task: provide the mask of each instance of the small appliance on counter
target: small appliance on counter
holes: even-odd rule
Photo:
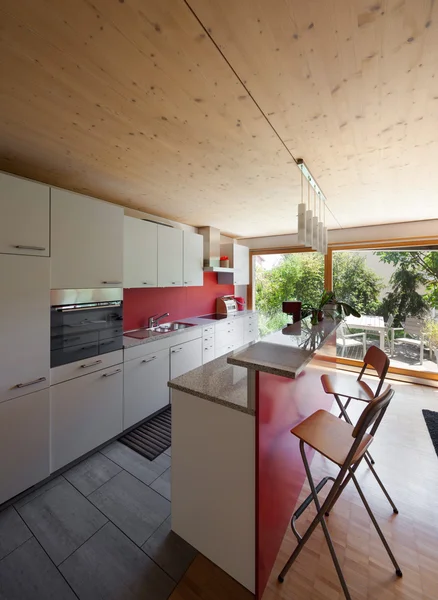
[[[292,323],[294,323],[301,320],[301,309],[302,303],[299,301],[286,301],[282,303],[282,312],[287,314],[292,317]]]
[[[122,304],[123,290],[118,288],[113,289],[51,290],[51,368],[92,357],[97,356],[123,348],[123,311]]]
[[[238,307],[235,296],[224,296],[220,298],[217,298],[216,303],[216,313],[228,316],[230,316],[238,311]]]
[[[245,309],[245,299],[242,297],[236,297],[238,296],[234,297],[237,304],[237,307],[238,311],[244,311]]]

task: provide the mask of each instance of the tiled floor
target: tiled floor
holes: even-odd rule
[[[195,550],[171,531],[170,479],[171,453],[170,449],[151,462],[116,441],[39,489],[32,492],[0,513],[0,599],[5,600],[139,600],[167,600],[197,554]]]

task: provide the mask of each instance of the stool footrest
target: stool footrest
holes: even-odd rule
[[[302,539],[295,526],[296,521],[308,507],[312,503],[313,499],[312,493],[310,493],[303,502],[296,510],[293,515],[291,519],[291,527],[294,534],[298,541]],[[336,480],[332,477],[328,476],[322,479],[315,487],[317,494],[321,491],[326,484],[330,481],[334,482]]]

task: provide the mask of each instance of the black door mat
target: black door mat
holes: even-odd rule
[[[149,460],[153,460],[171,446],[171,407],[165,408],[165,410],[119,439],[119,441]]]
[[[436,452],[438,457],[438,412],[433,411],[425,409],[423,409],[422,412],[428,428],[430,436]]]

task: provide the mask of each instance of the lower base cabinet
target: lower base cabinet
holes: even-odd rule
[[[0,407],[0,504],[39,482],[50,475],[50,402],[49,389],[45,389],[3,402]]]
[[[203,353],[202,338],[200,338],[178,345],[172,346],[170,350],[170,379],[173,379],[190,371],[202,365],[203,361]]]
[[[122,432],[123,406],[123,365],[121,364],[55,385],[51,387],[51,471],[55,471],[107,441]]]
[[[123,429],[129,428],[169,404],[169,389],[167,384],[169,379],[169,350],[165,349],[124,363],[124,396]]]

